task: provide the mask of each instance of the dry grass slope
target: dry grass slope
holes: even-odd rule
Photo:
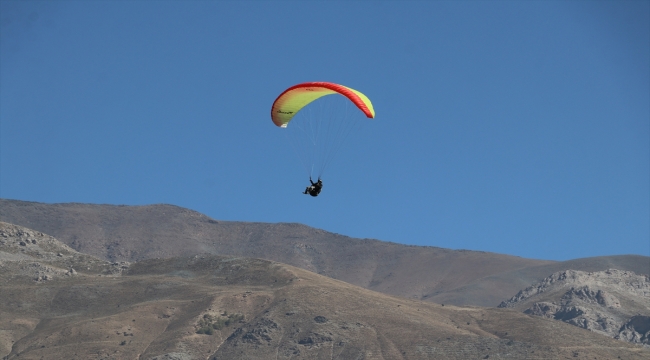
[[[649,352],[641,347],[614,340],[559,322],[526,315],[513,310],[447,306],[382,294],[291,266],[267,260],[209,255],[146,260],[132,264],[116,264],[78,253],[45,234],[9,224],[0,224],[0,279],[0,355],[7,359],[336,359],[647,359]],[[212,334],[198,333],[208,325],[212,326]],[[34,273],[32,268],[45,269],[42,273]]]
[[[527,259],[499,254],[470,251],[457,251],[432,247],[409,246],[375,240],[351,238],[297,224],[277,224],[216,221],[200,213],[170,205],[124,206],[77,204],[46,204],[0,199],[0,220],[24,226],[53,235],[74,249],[112,262],[194,255],[204,253],[261,258],[285,263],[376,291],[410,298],[461,305],[495,306],[521,289],[561,269],[548,269],[544,267],[564,266],[558,262]],[[639,272],[636,265],[630,266],[621,257],[621,269]]]

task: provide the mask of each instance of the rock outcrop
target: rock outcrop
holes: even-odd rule
[[[501,303],[500,308],[515,308],[527,314],[558,320],[598,333],[618,339],[650,346],[650,279],[645,275],[639,275],[629,271],[611,269],[600,272],[586,272],[570,270],[555,273],[541,281],[521,291],[510,299]]]
[[[44,233],[8,223],[0,222],[0,273],[0,279],[16,281],[20,278],[27,278],[37,282],[49,281],[61,278],[76,276],[80,273],[84,274],[105,275],[118,275],[129,267],[129,263],[125,262],[110,263],[90,255],[79,253],[51,236]]]

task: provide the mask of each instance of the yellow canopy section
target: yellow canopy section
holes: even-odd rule
[[[309,82],[293,86],[283,92],[274,102],[271,111],[271,116],[274,124],[280,127],[286,127],[293,117],[297,113],[304,107],[313,101],[323,96],[338,93],[348,98],[369,118],[374,118],[375,114],[372,104],[368,98],[360,92],[342,85],[325,82]]]

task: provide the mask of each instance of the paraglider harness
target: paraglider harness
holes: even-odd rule
[[[310,181],[311,185],[307,187],[303,193],[304,194],[308,194],[314,197],[318,196],[322,189],[323,185],[323,184],[320,178],[314,183],[310,176]]]

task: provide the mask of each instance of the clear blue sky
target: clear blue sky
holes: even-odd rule
[[[42,202],[74,202],[137,205],[167,203],[189,208],[221,220],[300,223],[349,236],[412,244],[487,251],[554,260],[614,254],[650,254],[650,1],[349,1],[61,1],[2,1],[0,16],[0,198]],[[281,129],[274,126],[269,115],[272,102],[288,86],[307,81],[332,81],[360,90],[372,100],[378,115],[350,138],[327,171],[322,195],[314,199],[301,193],[309,180]]]

